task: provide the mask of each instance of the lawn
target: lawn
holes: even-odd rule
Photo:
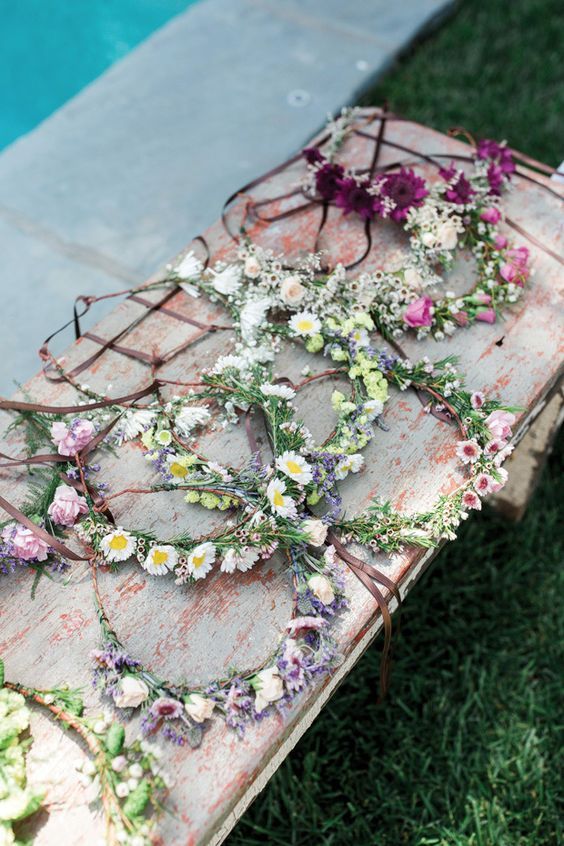
[[[522,523],[512,527],[488,510],[466,522],[456,543],[447,546],[405,604],[402,635],[397,647],[391,693],[382,706],[375,706],[379,653],[378,642],[367,653],[228,839],[229,846],[250,846],[263,843],[302,846],[555,846],[563,840],[557,798],[563,794],[562,773],[557,764],[562,743],[563,589],[561,514],[562,437]],[[564,27],[564,6],[555,0],[467,0],[441,30],[414,48],[362,102],[378,105],[386,97],[394,110],[442,130],[460,124],[482,137],[506,138],[511,145],[555,166],[564,156],[564,90],[558,46]]]

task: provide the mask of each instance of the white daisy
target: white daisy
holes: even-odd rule
[[[153,437],[154,441],[161,446],[169,446],[172,441],[172,435],[169,429],[163,429],[156,432]]]
[[[241,285],[241,272],[239,267],[235,265],[229,265],[220,272],[213,271],[214,275],[212,282],[213,288],[219,293],[223,295],[229,295],[235,293]]]
[[[209,421],[211,417],[210,413],[207,408],[200,406],[187,406],[182,408],[175,418],[175,426],[182,436],[187,436],[195,427],[203,425]]]
[[[321,329],[321,323],[317,316],[311,312],[303,311],[292,316],[289,322],[289,325],[294,334],[300,336],[311,336],[319,333]]]
[[[378,416],[382,413],[384,405],[383,405],[382,401],[378,400],[371,399],[364,403],[364,413],[367,414],[369,420],[372,421]]]
[[[170,545],[156,545],[151,548],[144,562],[142,562],[142,566],[149,574],[159,576],[164,575],[170,570],[174,569],[177,562],[177,554],[175,548]]]
[[[312,469],[305,459],[296,452],[286,451],[276,459],[276,467],[287,476],[302,485],[308,484],[312,479]]]
[[[191,576],[196,579],[204,578],[211,569],[216,557],[216,547],[210,542],[206,542],[195,547],[189,555],[187,562],[188,570]]]
[[[259,557],[259,550],[251,548],[244,548],[240,552],[236,552],[233,548],[229,548],[226,553],[221,564],[221,571],[227,573],[233,573],[236,569],[243,572],[251,569],[257,561]]]
[[[339,480],[343,479],[350,473],[356,473],[360,470],[364,463],[364,458],[360,453],[347,456],[339,462],[335,470],[335,477]]]
[[[211,372],[215,374],[221,373],[228,368],[232,368],[237,370],[242,371],[247,369],[247,363],[243,356],[228,354],[218,358],[214,367]]]
[[[176,268],[176,275],[182,279],[188,279],[200,276],[203,269],[203,264],[195,255],[193,251],[190,251],[181,261]]]
[[[283,481],[275,477],[268,484],[266,492],[273,511],[283,517],[292,518],[297,517],[296,505],[290,496],[285,495],[286,485]]]
[[[259,387],[264,396],[271,396],[287,400],[292,400],[296,394],[295,390],[289,386],[282,384],[270,384],[264,383]]]
[[[270,299],[266,298],[261,298],[253,300],[249,300],[242,309],[239,316],[240,328],[243,339],[248,341],[253,339],[257,329],[263,324],[265,316],[271,305]]]
[[[102,538],[100,546],[105,558],[107,562],[123,561],[127,560],[134,553],[136,546],[136,538],[120,527]]]
[[[192,455],[184,456],[173,454],[167,456],[167,468],[172,477],[172,481],[178,484],[182,484],[191,473],[191,468],[194,463],[194,459]]]
[[[140,409],[127,412],[121,419],[119,425],[124,441],[130,440],[148,429],[154,424],[156,417],[156,413],[145,409]]]
[[[368,346],[370,342],[370,338],[368,333],[366,329],[362,328],[355,328],[350,336],[355,343],[360,347],[364,347]]]

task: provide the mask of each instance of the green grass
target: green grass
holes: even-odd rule
[[[523,522],[515,527],[486,511],[466,523],[457,542],[448,546],[405,604],[403,633],[397,649],[390,696],[382,706],[375,706],[380,644],[370,649],[228,839],[229,846],[250,846],[267,843],[283,846],[554,846],[563,840],[557,801],[563,792],[561,773],[563,629],[562,537],[558,527],[563,451],[555,451]],[[564,6],[557,0],[486,0],[466,3],[440,31],[415,48],[363,102],[377,104],[387,97],[393,109],[442,130],[461,124],[479,136],[507,139],[511,145],[555,166],[564,157],[563,140],[564,90],[556,45],[564,30]]]

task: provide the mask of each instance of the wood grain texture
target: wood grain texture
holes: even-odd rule
[[[129,564],[101,578],[101,588],[118,631],[131,652],[164,675],[201,682],[222,674],[228,664],[250,669],[268,656],[290,615],[291,593],[283,562],[276,560],[241,576],[215,575],[189,589],[175,588],[170,580],[150,578]],[[339,681],[375,635],[379,625],[374,601],[352,575],[346,581],[352,609],[343,615],[336,630],[345,661],[335,675],[305,692],[283,716],[276,715],[248,729],[243,742],[216,720],[197,751],[167,747],[167,767],[176,781],[170,797],[171,814],[162,817],[162,844],[181,846],[220,842],[259,787],[288,752]],[[496,326],[477,325],[443,342],[406,340],[403,345],[412,359],[457,354],[468,385],[523,408],[517,431],[559,378],[563,339],[561,266],[530,243],[535,272],[521,302]],[[38,686],[49,686],[61,681],[84,687],[89,707],[100,708],[99,696],[90,688],[89,653],[99,638],[88,574],[79,564],[66,586],[43,579],[35,601],[30,599],[31,574],[23,571],[0,581],[0,653],[5,658],[7,677]],[[429,507],[440,492],[451,490],[462,477],[454,458],[455,432],[445,424],[426,416],[414,394],[394,391],[384,413],[389,432],[379,432],[366,450],[366,470],[342,484],[348,514],[362,510],[374,495],[391,498],[396,506],[407,511]],[[77,846],[96,843],[102,836],[102,820],[87,805],[88,794],[76,784],[69,761],[82,753],[43,716],[34,711],[32,728],[37,740],[33,770],[51,773],[55,781],[48,798],[55,803],[37,830],[37,846]],[[162,493],[136,499],[124,496],[115,502],[114,514],[125,526],[154,528],[163,538],[186,527],[198,533],[224,518],[183,503],[179,493]],[[504,201],[508,215],[557,253],[562,251],[562,219],[559,201],[526,180],[515,179],[515,188]],[[115,395],[139,388],[152,379],[148,366],[109,350],[80,379],[94,388]],[[159,312],[149,314],[123,341],[127,346],[163,356],[199,333],[198,329]],[[251,231],[257,241],[291,257],[313,247],[320,209]],[[233,345],[232,332],[209,333],[158,369],[163,378],[189,380]],[[101,476],[114,488],[150,481],[152,475],[137,446],[129,444],[115,456],[103,456]],[[427,154],[467,152],[465,145],[414,123],[390,123],[386,137]],[[363,250],[360,224],[332,211],[322,239],[332,259],[347,261]],[[297,408],[317,438],[331,431],[333,416],[325,401],[337,380],[310,385],[297,396]],[[197,446],[204,453],[237,465],[248,458],[248,446],[241,427],[210,432]],[[406,237],[389,223],[374,225],[374,245],[363,271],[402,260]],[[407,589],[432,556],[411,550],[393,558],[365,556]],[[179,291],[168,305],[203,322],[226,319],[220,308]],[[97,325],[95,334],[108,339],[146,309],[126,299]],[[306,361],[314,371],[326,368],[325,360],[285,347],[276,364],[277,373],[297,379]],[[35,400],[60,405],[73,400],[73,390],[66,385],[52,385],[37,375],[25,388]],[[16,504],[24,499],[27,472],[1,471],[0,492]],[[304,170],[300,163],[256,189],[255,195],[271,196],[291,188]],[[218,221],[205,234],[213,259],[230,257],[235,247]],[[471,284],[472,260],[463,255],[449,275],[448,288],[462,290]],[[347,162],[367,166],[373,148],[365,139],[355,138],[346,147]],[[93,340],[81,339],[65,352],[65,367],[78,364],[98,349]],[[22,447],[16,432],[2,439],[7,451],[15,455]],[[382,162],[398,161],[398,152],[384,146]],[[236,229],[241,204],[229,215]],[[1,414],[0,431],[5,429],[10,416]],[[434,169],[424,166],[420,170],[433,179]]]

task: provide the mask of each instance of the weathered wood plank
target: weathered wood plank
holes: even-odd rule
[[[164,674],[202,681],[218,675],[229,663],[249,667],[268,656],[290,614],[291,595],[283,563],[276,560],[239,577],[215,576],[187,590],[175,588],[168,580],[148,579],[131,565],[101,579],[101,587],[116,625],[132,652]],[[167,764],[176,781],[169,803],[175,814],[163,817],[162,838],[167,845],[219,843],[252,798],[315,717],[319,709],[374,636],[380,624],[372,598],[352,576],[346,580],[352,607],[338,624],[338,639],[346,660],[333,676],[303,694],[284,716],[274,716],[250,728],[241,742],[217,720],[199,750],[168,749]],[[441,343],[405,341],[404,346],[413,359],[425,354],[435,359],[456,352],[471,385],[526,409],[519,419],[519,429],[558,379],[562,350],[562,275],[555,261],[531,245],[536,273],[523,298],[504,322],[493,327],[477,325]],[[30,598],[31,576],[23,571],[1,582],[0,653],[6,658],[7,676],[39,686],[62,681],[84,686],[90,706],[98,708],[99,698],[89,687],[89,652],[99,641],[88,575],[79,565],[66,588],[44,580],[34,602]],[[384,413],[389,432],[379,432],[366,451],[366,472],[342,485],[349,514],[362,509],[375,494],[390,498],[404,510],[420,510],[462,478],[454,460],[455,436],[450,428],[426,415],[414,395],[394,393]],[[50,771],[56,781],[49,798],[58,803],[38,832],[38,846],[93,844],[102,833],[100,818],[91,814],[68,766],[75,754],[72,742],[36,713],[32,727],[46,760],[33,767]],[[123,497],[116,501],[115,516],[128,526],[201,530],[202,520],[217,521],[217,515],[186,507],[174,493],[140,498]],[[530,183],[519,179],[507,202],[509,215],[557,252],[562,226],[557,200]],[[150,370],[143,364],[109,350],[80,378],[94,388],[118,394],[150,382]],[[152,313],[123,341],[128,346],[163,355],[199,331],[162,314]],[[188,380],[230,348],[234,337],[227,331],[207,335],[163,366],[159,372],[165,378]],[[305,217],[289,218],[266,229],[258,227],[250,234],[262,243],[290,255],[313,246],[319,213],[316,209]],[[393,140],[429,153],[465,151],[462,144],[416,124],[391,122],[387,135]],[[102,476],[114,486],[147,481],[151,475],[136,446],[128,445],[115,458],[104,456]],[[362,247],[358,224],[332,212],[323,236],[333,255],[349,261]],[[244,434],[237,428],[203,437],[199,449],[235,464],[249,456]],[[330,430],[332,421],[318,413],[321,396],[327,397],[333,385],[317,383],[299,394],[296,405],[317,438]],[[410,550],[390,561],[379,555],[376,563],[407,590],[432,556]],[[374,227],[374,247],[365,266],[366,270],[401,257],[404,237],[388,224]],[[126,300],[100,322],[95,334],[109,338],[144,311],[141,305]],[[179,291],[169,306],[203,321],[226,319],[220,309]],[[73,398],[71,388],[50,384],[38,375],[25,387],[34,398],[59,405]],[[296,379],[307,359],[313,370],[325,368],[325,361],[285,348],[275,369]],[[0,492],[19,502],[25,493],[26,472],[1,471]],[[214,259],[228,256],[234,247],[218,222],[205,234]],[[302,169],[299,164],[256,190],[266,196],[290,188]],[[65,366],[76,365],[98,349],[96,343],[82,338],[65,353]],[[467,256],[451,271],[448,288],[467,287],[473,271]],[[358,137],[347,148],[347,160],[366,165],[372,147]],[[19,451],[17,435],[4,438],[9,453]],[[384,147],[383,162],[398,160],[398,152]],[[2,429],[9,416],[1,415]]]

